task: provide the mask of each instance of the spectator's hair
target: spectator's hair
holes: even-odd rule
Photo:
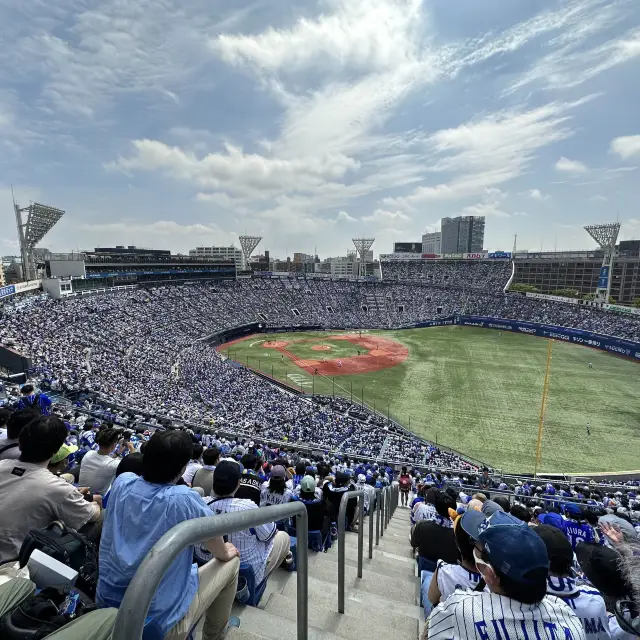
[[[454,529],[454,531],[456,544],[459,552],[459,559],[466,561],[472,565],[475,565],[475,561],[473,553],[475,544],[474,541],[464,529],[459,519]]]
[[[501,507],[505,512],[509,513],[511,509],[511,505],[509,500],[507,497],[503,496],[498,496],[494,498],[493,497],[493,501]]]
[[[212,466],[216,464],[220,457],[221,453],[220,449],[215,446],[205,450],[202,455],[202,459],[204,464],[208,466]]]
[[[511,507],[510,514],[513,516],[527,523],[531,522],[532,516],[530,511],[524,506],[519,504],[515,504]]]
[[[472,500],[473,499],[479,500],[482,503],[486,502],[487,498],[485,494],[478,492],[480,493],[476,493],[472,496]]]
[[[148,441],[145,440],[140,444],[139,451],[142,454],[144,454],[144,452],[147,446],[148,442]]]
[[[121,460],[116,471],[116,478],[123,473],[128,472],[134,473],[139,476],[141,476],[143,472],[143,454],[135,452],[130,454]]]
[[[32,420],[22,428],[19,435],[20,461],[30,463],[42,463],[51,459],[64,443],[67,433],[67,428],[63,421],[57,416],[41,416]]]
[[[116,444],[119,434],[117,430],[113,428],[106,428],[99,430],[95,437],[95,441],[101,449],[102,448],[111,447]]]
[[[283,495],[286,487],[286,479],[279,477],[271,477],[269,480],[269,491]]]
[[[193,446],[190,436],[185,432],[168,430],[170,431],[156,431],[148,442],[143,457],[143,478],[149,482],[159,484],[168,484],[180,476],[186,466],[193,456]]]
[[[503,573],[493,565],[491,565],[492,569],[499,580],[502,594],[507,597],[525,604],[536,604],[542,601],[546,594],[548,572],[548,568],[539,568],[531,570],[522,576],[528,582],[519,582],[509,577]],[[480,555],[485,562],[491,564],[488,554],[483,551]]]
[[[425,498],[425,502],[429,504],[434,504],[437,496],[440,492],[437,488],[432,486],[426,491]]]
[[[12,413],[12,412],[6,409],[2,408],[0,408],[0,427],[4,427],[6,425],[8,420]]]
[[[21,431],[28,423],[40,416],[40,413],[32,407],[28,407],[11,413],[6,423],[7,435],[7,439],[18,439]]]
[[[449,513],[449,508],[455,511],[456,507],[456,501],[447,494],[443,492],[438,492],[437,496],[436,494],[434,505],[437,513],[442,517],[448,520],[450,518]]]
[[[21,393],[26,396],[30,395],[34,393],[34,389],[33,385],[29,384],[26,384],[21,387]]]
[[[196,441],[194,443],[192,439],[193,448],[192,459],[197,460],[199,460],[203,453],[204,449],[203,445]]]
[[[247,470],[253,471],[258,467],[259,459],[254,455],[250,453],[243,455],[240,461],[244,469]]]
[[[296,465],[295,468],[295,474],[297,475],[301,475],[303,476],[305,474],[306,466],[305,462],[301,460],[299,460]]]

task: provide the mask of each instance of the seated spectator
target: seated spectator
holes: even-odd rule
[[[264,491],[264,486],[259,477],[257,472],[261,467],[261,460],[252,454],[247,454],[241,457],[241,462],[243,469],[238,490],[234,496],[238,499],[247,499],[253,501],[257,506],[261,506],[261,495]]]
[[[490,497],[489,496],[488,490],[493,487],[493,482],[489,474],[489,469],[485,467],[482,470],[482,474],[478,478],[477,486],[483,491],[486,498]]]
[[[120,474],[129,472],[139,476],[141,476],[143,471],[143,453],[135,452],[121,459],[117,468],[115,476],[117,478]]]
[[[51,412],[52,401],[43,393],[36,393],[32,384],[24,384],[21,389],[21,398],[18,403],[18,409],[23,409],[31,407],[38,411],[42,415],[49,415]]]
[[[197,470],[192,482],[192,488],[201,488],[206,496],[211,496],[213,488],[213,474],[220,458],[220,449],[216,446],[205,449],[202,456],[203,466]]]
[[[449,509],[455,510],[457,504],[448,494],[438,491],[435,497],[435,505],[436,514],[432,520],[422,520],[417,523],[411,536],[411,546],[418,551],[421,567],[428,572],[433,573],[439,560],[443,560],[449,564],[457,564],[458,553],[453,530],[453,524],[450,518]],[[431,580],[430,574],[424,578]]]
[[[299,496],[294,496],[292,500],[298,500],[304,504],[306,508],[308,516],[308,531],[321,531],[324,540],[330,529],[331,523],[336,521],[336,514],[330,503],[322,497],[318,498],[317,489],[314,478],[310,476],[304,476],[300,484],[300,492]],[[295,529],[295,519],[292,519],[293,525]]]
[[[542,538],[546,546],[549,559],[549,575],[547,581],[547,594],[556,596],[562,600],[573,610],[580,620],[583,626],[588,640],[599,640],[610,637],[607,611],[603,597],[595,588],[588,585],[578,585],[573,569],[574,556],[573,547],[562,531],[549,525],[540,525],[532,529]]]
[[[477,570],[473,553],[475,543],[471,537],[469,531],[475,531],[478,522],[482,522],[486,519],[482,514],[476,511],[468,511],[457,517],[454,523],[454,536],[458,552],[458,562],[451,564],[439,559],[435,572],[428,585],[428,593],[425,595],[425,587],[423,583],[423,601],[426,611],[430,610],[429,605],[435,606],[444,601],[457,589],[475,589],[479,584],[481,577]]]
[[[292,556],[290,550],[290,539],[288,534],[278,530],[275,523],[269,523],[245,530],[229,534],[228,539],[238,548],[243,562],[247,562],[252,566],[255,576],[256,583],[260,583],[285,561],[292,562]],[[231,460],[223,460],[215,467],[213,483],[213,492],[214,498],[207,501],[212,511],[216,514],[239,512],[259,508],[252,500],[234,498],[240,485],[241,475],[241,469],[239,464]]]
[[[355,490],[355,485],[352,483],[351,478],[346,472],[338,471],[335,475],[335,480],[327,482],[323,488],[324,499],[328,500],[337,515],[339,514],[340,505],[343,495],[348,492]],[[355,530],[358,516],[357,511],[357,498],[352,498],[348,500],[346,511],[346,527]]]
[[[202,459],[204,448],[201,443],[193,442],[193,457],[188,464],[185,472],[182,477],[185,483],[190,486],[192,485],[193,478],[196,472],[203,466]]]
[[[16,559],[23,541],[30,530],[45,528],[54,520],[60,520],[69,527],[81,531],[94,539],[99,535],[101,511],[100,503],[87,501],[79,490],[64,480],[50,473],[47,468],[49,462],[64,443],[67,433],[65,424],[57,416],[39,416],[22,428],[19,438],[21,454],[19,460],[0,460],[0,564]]]
[[[11,413],[8,417],[6,423],[6,437],[0,438],[0,460],[12,459],[16,460],[20,458],[19,435],[24,426],[40,415],[37,411],[32,408],[27,408]]]
[[[286,485],[286,471],[284,467],[278,465],[273,467],[271,472],[271,476],[268,482],[264,483],[261,494],[260,505],[261,507],[287,503],[291,501],[293,493]]]
[[[425,500],[417,503],[414,507],[413,512],[413,519],[417,525],[417,523],[422,520],[432,520],[436,514],[436,510],[434,504],[436,497],[440,492],[437,488],[432,486],[425,490]]]
[[[546,595],[549,560],[544,542],[529,526],[499,510],[491,518],[473,524],[469,534],[475,540],[474,556],[477,568],[485,581],[488,591],[455,591],[449,598],[434,609],[428,621],[428,639],[449,639],[462,637],[495,638],[532,638],[547,637],[561,639],[585,640],[585,634],[580,620],[564,602],[557,597]],[[469,630],[463,634],[457,630]]]
[[[106,494],[114,479],[120,462],[120,457],[112,457],[113,452],[118,456],[127,448],[131,454],[134,450],[133,444],[128,441],[114,451],[120,435],[115,428],[103,428],[95,436],[95,442],[98,446],[98,451],[90,450],[83,456],[80,467],[79,485],[89,487],[91,493]]]
[[[591,542],[595,541],[595,534],[592,526],[587,523],[586,519],[581,507],[574,503],[568,503],[564,505],[565,513],[565,517],[563,525],[565,534],[571,543],[574,550],[575,550],[579,541],[586,542]]]
[[[74,484],[75,478],[71,473],[66,473],[66,472],[72,464],[73,455],[78,451],[78,446],[64,443],[51,459],[48,465],[48,470],[55,475],[70,483]],[[91,490],[87,487],[89,491]]]
[[[526,523],[531,522],[532,518],[531,513],[528,508],[523,505],[519,504],[515,504],[511,507],[510,514]]]
[[[507,496],[496,496],[493,500],[494,503],[498,505],[501,509],[507,513],[511,512],[511,504]]]
[[[185,485],[177,485],[194,453],[190,435],[180,431],[168,430],[155,432],[149,441],[142,459],[143,472],[141,477],[125,472],[115,480],[111,489],[100,547],[97,601],[101,606],[119,607],[125,592],[138,567],[153,546],[167,531],[185,520],[210,516],[210,511],[199,496]],[[188,547],[178,555],[160,583],[152,601],[148,615],[158,622],[166,639],[183,639],[204,614],[203,639],[208,640],[222,640],[225,636],[228,619],[236,591],[239,568],[238,550],[220,537],[203,544],[215,558],[198,569],[193,562],[194,547]]]

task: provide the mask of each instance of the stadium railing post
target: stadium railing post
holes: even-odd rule
[[[379,533],[379,537],[384,537],[385,502],[386,498],[384,488],[382,488],[377,490],[380,492],[379,497],[379,502],[377,518],[377,522]],[[376,544],[379,545],[379,539],[377,537]]]
[[[382,489],[376,489],[375,518],[376,516],[376,540],[375,542],[376,546],[379,546],[380,530],[380,518],[382,506],[381,502],[382,500]],[[372,512],[371,516],[372,520],[374,515]]]
[[[358,498],[359,508],[358,547],[358,578],[362,578],[363,555],[364,515],[364,490],[347,491],[342,497],[340,504],[338,515],[338,612],[344,614],[345,588],[345,573],[346,551],[345,546],[346,512],[348,501],[354,498]]]
[[[214,518],[205,517],[184,521],[166,532],[147,554],[138,568],[125,593],[114,624],[112,640],[141,640],[146,617],[152,600],[163,577],[179,553],[190,546],[213,538],[292,517],[296,517],[296,533],[298,540],[308,541],[308,520],[306,508],[300,501],[240,512],[219,515]],[[308,640],[308,545],[304,542],[298,545],[296,566],[297,576],[297,640]]]

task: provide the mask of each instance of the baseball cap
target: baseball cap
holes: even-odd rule
[[[542,513],[537,516],[538,521],[542,524],[551,526],[561,530],[563,529],[563,524],[564,520],[560,514],[551,512],[553,513]]]
[[[219,462],[214,471],[213,480],[213,486],[214,492],[218,495],[227,495],[235,490],[241,477],[241,468],[239,464],[232,460],[226,459]]]
[[[466,533],[475,540],[477,539],[479,527],[487,520],[487,517],[479,511],[473,510],[468,510],[461,516],[460,524]]]
[[[571,516],[580,517],[583,513],[581,507],[577,504],[573,503],[566,503],[564,506],[565,513]]]
[[[77,451],[78,451],[78,446],[75,445],[63,444],[57,452],[53,456],[50,460],[49,464],[57,464],[59,463]]]
[[[631,593],[631,587],[628,583],[621,569],[620,562],[620,555],[614,549],[594,543],[582,542],[575,548],[575,554],[581,569],[591,584],[603,594],[615,598],[622,598]]]
[[[303,477],[300,484],[301,492],[306,493],[314,493],[316,488],[316,482],[312,476],[308,476],[308,475]]]
[[[568,539],[562,531],[555,527],[550,525],[543,524],[532,528],[538,534],[545,544],[549,560],[550,570],[555,573],[562,575],[570,574],[573,561],[573,551],[572,546]]]
[[[478,525],[476,534],[469,534],[482,545],[491,565],[496,569],[513,580],[522,583],[531,583],[525,576],[530,572],[537,569],[548,569],[549,560],[545,544],[539,536],[530,529],[527,524],[511,515],[502,511],[497,511],[494,515]]]
[[[625,539],[635,540],[637,538],[637,534],[632,524],[626,520],[614,514],[609,514],[601,516],[598,520],[598,523],[606,522],[611,525],[617,526],[624,535]]]
[[[274,478],[281,478],[285,479],[286,477],[286,471],[284,467],[280,465],[277,465],[272,468],[271,473],[271,477]]]

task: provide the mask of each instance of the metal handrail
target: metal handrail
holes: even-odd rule
[[[375,507],[376,513],[376,546],[379,546],[379,541],[381,534],[381,517],[383,497],[383,492],[381,488],[377,488],[376,491],[376,503]],[[373,519],[373,514],[371,514],[371,518]]]
[[[345,564],[346,560],[345,537],[345,524],[347,504],[350,499],[358,498],[359,517],[358,526],[358,563],[357,574],[358,578],[362,578],[363,566],[364,526],[364,490],[360,489],[344,493],[341,500],[338,515],[338,613],[344,613],[345,588]]]
[[[306,541],[308,537],[308,520],[306,506],[299,501],[262,508],[193,519],[182,522],[166,532],[147,554],[138,568],[125,593],[116,618],[112,636],[113,640],[128,640],[141,639],[147,613],[160,582],[178,554],[191,545],[217,537],[295,516],[298,540],[302,541],[297,550],[297,640],[308,640],[308,551]]]

